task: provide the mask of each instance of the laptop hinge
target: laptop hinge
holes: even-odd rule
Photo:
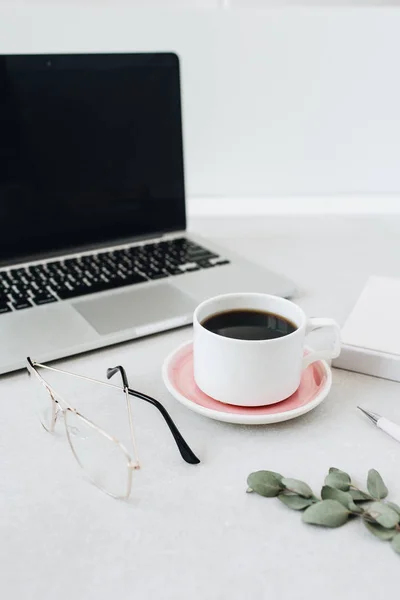
[[[172,231],[174,232],[155,233],[138,236],[134,238],[128,238],[116,240],[101,244],[86,245],[69,249],[64,249],[58,252],[41,253],[39,254],[19,257],[5,261],[0,261],[0,269],[15,267],[29,263],[44,262],[63,259],[83,254],[89,254],[97,252],[106,252],[115,248],[134,245],[147,241],[164,239],[166,237],[170,238],[185,235],[186,231]]]

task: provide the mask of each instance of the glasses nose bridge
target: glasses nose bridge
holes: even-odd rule
[[[139,461],[132,461],[128,464],[128,468],[133,471],[136,470],[140,470],[141,467]]]

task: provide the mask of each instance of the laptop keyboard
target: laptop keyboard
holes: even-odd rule
[[[93,254],[19,268],[0,271],[0,314],[77,297],[84,295],[184,274],[228,264],[229,261],[211,252],[205,248],[185,238],[181,238],[104,252],[97,252]]]

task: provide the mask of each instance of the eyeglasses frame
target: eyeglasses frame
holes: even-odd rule
[[[110,379],[115,373],[120,372],[123,383],[123,387],[82,375],[70,372],[37,362],[27,356],[27,368],[29,375],[34,375],[49,395],[52,406],[52,411],[50,427],[48,428],[41,422],[44,429],[50,433],[54,432],[59,412],[63,414],[67,439],[75,459],[93,484],[101,490],[114,498],[125,500],[129,498],[132,488],[132,471],[140,469],[134,431],[132,409],[129,396],[135,396],[150,403],[159,410],[167,424],[174,438],[183,459],[190,464],[198,464],[200,461],[190,448],[179,431],[168,412],[162,404],[153,398],[129,388],[128,381],[124,367],[120,366],[107,369],[107,378]],[[91,382],[100,385],[123,391],[125,396],[132,449],[136,460],[133,460],[125,446],[115,437],[111,435],[82,414],[65,400],[38,372],[38,367]],[[83,466],[73,446],[67,424],[69,412],[74,415],[107,439],[117,445],[124,455],[127,462],[127,486],[125,495],[115,495],[95,481]]]

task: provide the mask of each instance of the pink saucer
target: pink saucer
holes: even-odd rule
[[[249,424],[268,424],[292,419],[308,412],[320,404],[326,397],[331,387],[332,379],[331,371],[326,361],[318,361],[310,365],[303,373],[300,385],[296,392],[286,400],[275,404],[258,407],[246,407],[224,404],[215,400],[204,393],[198,388],[194,380],[193,371],[193,357],[192,342],[187,342],[174,351],[165,361],[163,367],[163,379],[167,388],[176,399],[192,410],[213,419],[232,423]]]

